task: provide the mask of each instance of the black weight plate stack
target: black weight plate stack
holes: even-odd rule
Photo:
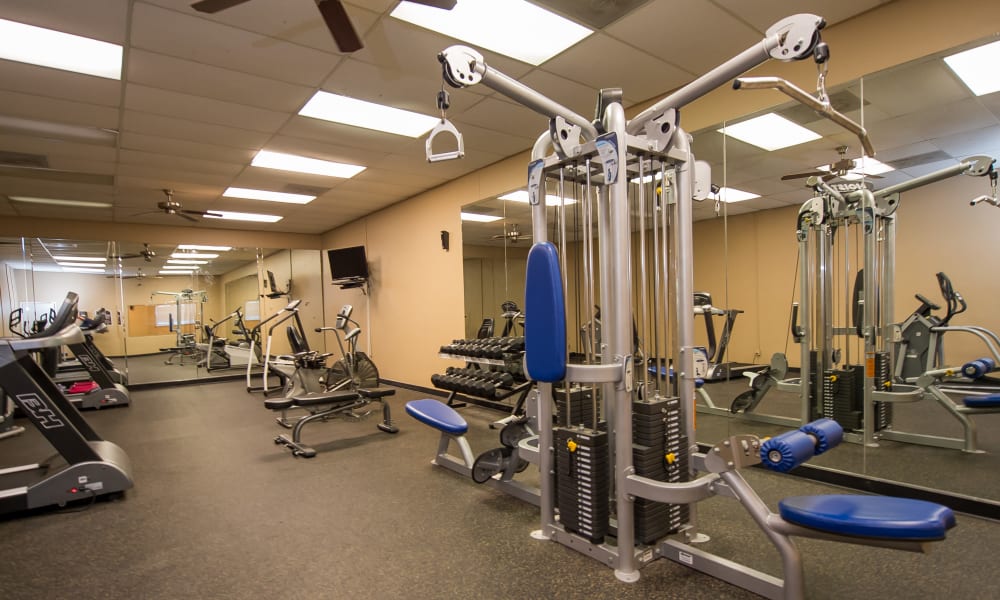
[[[679,397],[660,397],[633,401],[632,409],[633,431],[633,464],[636,474],[658,481],[679,482],[688,480],[688,464],[684,448],[686,444],[681,419]],[[636,541],[643,544],[651,544],[663,537],[678,530],[688,519],[688,506],[681,504],[665,504],[638,497],[634,503],[634,517]]]
[[[594,404],[592,400],[593,388],[573,387],[567,396],[565,389],[555,389],[553,394],[556,405],[556,423],[569,427],[580,426],[594,427],[595,423],[594,412]]]
[[[610,478],[608,438],[607,433],[581,428],[554,428],[556,447],[556,481],[557,495],[556,502],[562,526],[568,531],[574,532],[594,543],[602,543],[608,531]]]
[[[875,373],[874,382],[876,389],[883,390],[891,390],[890,385],[892,381],[892,367],[889,353],[884,351],[875,353]],[[889,428],[892,423],[892,413],[893,405],[889,402],[875,401],[873,409],[875,417],[875,424],[874,431],[879,431]]]
[[[848,369],[840,370],[826,370],[823,375],[823,385],[822,416],[834,419],[846,430],[860,430],[862,426],[863,414],[862,409],[863,397],[864,369],[863,365],[848,365]]]

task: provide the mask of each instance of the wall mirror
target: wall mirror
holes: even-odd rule
[[[818,174],[832,167],[845,173],[835,181],[857,182],[880,191],[933,175],[973,155],[1000,157],[1000,93],[977,96],[945,65],[944,57],[996,39],[991,38],[916,60],[828,90],[833,107],[868,128],[879,160],[844,163],[863,156],[858,138],[801,106],[789,102],[755,114],[742,115],[694,133],[693,149],[697,158],[711,163],[714,183],[728,192],[695,205],[695,288],[713,310],[715,366],[725,365],[703,389],[715,409],[699,396],[698,441],[713,442],[737,431],[769,435],[789,428],[807,411],[798,392],[775,388],[750,413],[731,413],[732,402],[750,387],[740,372],[747,365],[769,366],[776,352],[787,357],[786,379],[796,378],[804,356],[791,333],[793,303],[800,302],[803,277],[817,280],[825,268],[831,305],[837,371],[868,362],[862,338],[851,334],[857,273],[864,266],[864,212],[859,212],[829,234],[836,235],[827,264],[808,254],[803,270],[796,233],[800,209],[814,194],[804,174]],[[996,239],[991,226],[1000,213],[986,201],[970,207],[971,200],[994,193],[988,177],[957,175],[900,192],[892,232],[881,223],[875,229],[877,264],[892,271],[891,279],[881,272],[873,289],[859,294],[892,316],[876,334],[890,335],[893,324],[903,323],[919,306],[918,293],[944,307],[936,273],[946,273],[969,306],[950,322],[957,326],[975,325],[1000,332],[1000,319],[992,307],[998,283],[982,274],[996,270]],[[961,444],[965,435],[960,421],[939,402],[922,394],[918,400],[900,395],[881,404],[892,413],[873,443],[864,444],[863,425],[848,426],[856,440],[813,462],[827,468],[1000,503],[1000,489],[989,474],[1000,464],[1000,415],[969,415],[976,428],[978,454],[926,443]],[[488,198],[463,207],[463,249],[465,256],[466,337],[474,337],[483,319],[499,317],[497,288],[509,293],[523,278],[523,253],[530,244],[530,215],[526,204]],[[549,240],[558,240],[565,225],[569,324],[582,330],[593,322],[601,291],[577,289],[575,274],[595,267],[587,257],[597,250],[584,248],[586,224],[578,207],[567,206],[567,219],[550,218]],[[769,112],[814,132],[814,140],[771,151],[735,139],[731,126]],[[944,336],[944,363],[958,365],[991,354],[975,336],[951,331]],[[714,348],[701,313],[695,321],[696,342],[709,354]],[[547,181],[548,195],[581,197],[570,182]],[[648,324],[639,326],[644,343],[666,348],[670,333],[655,341]],[[798,315],[799,325],[809,319],[812,329],[823,331],[814,313]],[[571,352],[584,350],[583,335],[570,335]],[[637,287],[635,313],[640,315],[642,292]],[[656,184],[647,184],[646,201],[656,194]],[[959,403],[964,392],[948,392],[948,397]]]
[[[110,321],[105,331],[93,339],[100,349],[127,373],[131,385],[173,382],[243,374],[248,366],[259,370],[261,341],[251,345],[261,319],[287,305],[294,293],[303,299],[301,315],[313,348],[324,349],[323,340],[311,330],[323,324],[319,250],[274,250],[253,248],[197,247],[137,243],[33,238],[0,239],[5,283],[0,298],[0,310],[4,315],[4,335],[23,334],[61,302],[68,290],[80,294],[80,310],[92,314],[103,308],[109,311]],[[287,338],[284,331],[276,332],[273,353],[288,352]],[[9,319],[12,312],[21,309],[18,331],[12,332]]]

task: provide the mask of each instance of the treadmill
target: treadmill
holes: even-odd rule
[[[707,366],[705,374],[702,378],[706,381],[720,381],[741,377],[745,371],[757,370],[767,366],[726,360],[730,340],[737,316],[745,311],[738,309],[723,309],[713,306],[711,294],[706,292],[694,292],[694,316],[703,315],[708,346],[704,349]],[[714,321],[715,316],[724,317],[724,323],[720,337],[717,343]]]
[[[49,442],[57,453],[42,463],[0,469],[0,513],[9,513],[56,505],[63,506],[72,501],[92,499],[102,495],[119,493],[134,486],[130,459],[119,446],[103,439],[93,430],[70,401],[32,357],[32,353],[49,349],[83,344],[84,334],[72,320],[76,317],[76,294],[71,293],[66,300],[72,312],[70,323],[58,329],[52,322],[39,336],[31,338],[0,338],[0,380],[8,397]]]

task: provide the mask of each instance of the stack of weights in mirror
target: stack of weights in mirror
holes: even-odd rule
[[[689,477],[685,435],[681,420],[679,397],[657,397],[647,399],[637,399],[633,401],[632,417],[633,425],[633,463],[636,474],[653,480],[674,483],[687,481]],[[688,519],[688,504],[665,504],[642,498],[636,498],[634,515],[636,541],[645,544],[651,544],[663,537],[678,530]]]
[[[470,366],[463,368],[449,367],[444,374],[436,374],[431,377],[432,384],[437,388],[455,392],[465,395],[489,399],[496,399],[504,396],[504,392],[525,381],[522,363],[524,344],[524,337],[493,337],[478,339],[457,339],[446,345],[440,347],[441,355],[448,358],[464,358]]]

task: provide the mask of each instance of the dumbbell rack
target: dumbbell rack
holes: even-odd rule
[[[528,394],[534,385],[534,381],[526,380],[523,369],[523,338],[488,338],[484,340],[453,340],[451,344],[441,346],[440,358],[465,361],[467,367],[460,369],[451,366],[444,374],[432,375],[432,382],[436,388],[448,391],[447,405],[454,408],[460,408],[466,405],[460,398],[472,403],[494,409],[517,414],[523,411],[523,406]],[[516,396],[517,400],[512,404],[506,400]],[[445,377],[452,377],[451,382]]]

